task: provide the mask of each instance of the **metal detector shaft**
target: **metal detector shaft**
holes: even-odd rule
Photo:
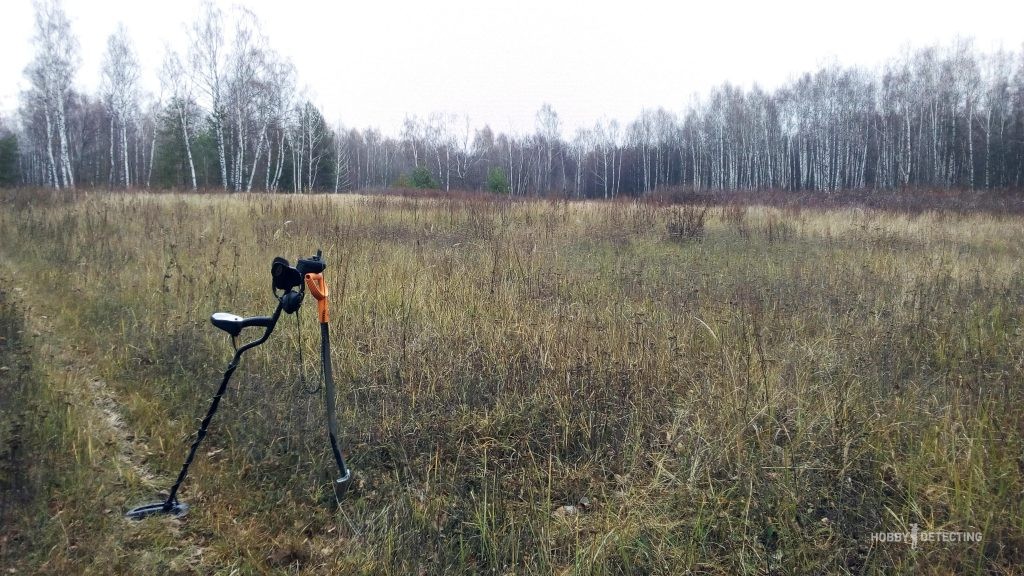
[[[237,368],[243,353],[267,341],[275,327],[283,307],[283,302],[280,302],[272,317],[257,317],[245,319],[231,314],[215,314],[212,319],[215,325],[236,337],[243,328],[249,326],[260,326],[265,328],[263,335],[258,339],[237,348],[225,371],[220,385],[214,396],[177,478],[164,502],[148,504],[131,509],[126,513],[127,517],[140,520],[154,514],[169,514],[181,517],[188,509],[188,505],[177,501],[177,494],[187,475],[199,446],[207,435],[209,426],[218,408],[232,375]]]
[[[188,455],[171,490],[163,506],[165,511],[169,511],[176,504],[176,495],[186,476],[199,446],[206,436],[209,425],[219,406],[220,401],[226,391],[229,380],[239,364],[241,353],[241,348],[235,354],[224,373],[222,381],[202,422],[195,440],[192,444]]]
[[[265,342],[270,337],[283,307],[279,304],[272,317],[270,325],[266,327],[265,331],[262,337],[237,349],[233,357],[224,373],[222,381],[201,424],[195,440],[191,446],[189,453],[169,494],[162,507],[165,512],[172,510],[177,504],[176,495],[186,476],[199,446],[207,434],[208,428],[218,408],[221,399],[226,391],[230,379],[237,367],[244,352]]]

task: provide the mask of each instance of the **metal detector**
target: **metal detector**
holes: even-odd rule
[[[188,505],[178,500],[177,495],[202,440],[206,437],[209,426],[243,353],[266,342],[275,328],[281,313],[294,314],[300,309],[306,287],[317,301],[321,333],[321,358],[324,381],[328,435],[331,447],[340,475],[333,483],[337,499],[343,497],[352,477],[339,448],[335,404],[335,388],[333,380],[329,336],[328,288],[323,273],[327,266],[320,249],[315,256],[299,260],[293,268],[286,259],[278,257],[273,260],[271,268],[272,292],[278,301],[277,307],[272,315],[246,318],[223,312],[214,313],[211,317],[212,324],[230,335],[236,352],[224,373],[222,380],[175,482],[165,500],[133,508],[125,514],[129,518],[140,519],[156,514],[182,516],[188,511]],[[263,335],[239,347],[236,339],[246,327],[264,327]]]

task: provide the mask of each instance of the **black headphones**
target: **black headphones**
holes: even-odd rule
[[[295,313],[300,307],[304,297],[304,290],[303,275],[284,258],[277,257],[273,260],[271,269],[272,283],[272,291],[281,304],[282,310],[289,314]]]
[[[322,258],[322,253],[319,249],[317,254],[309,258],[300,258],[295,267],[291,266],[288,260],[282,257],[275,257],[271,265],[272,290],[276,298],[280,301],[282,308],[286,313],[291,314],[298,310],[303,300],[305,287],[304,280],[306,274],[314,273],[321,273],[326,269],[326,264]],[[280,289],[281,294],[277,294]]]

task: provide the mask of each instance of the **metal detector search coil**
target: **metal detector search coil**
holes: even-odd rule
[[[231,336],[235,352],[225,371],[220,385],[202,422],[184,463],[174,484],[165,500],[136,507],[125,513],[131,519],[142,519],[152,515],[162,514],[180,517],[188,511],[188,505],[176,499],[178,492],[187,475],[190,466],[216,412],[232,375],[237,367],[244,352],[266,342],[274,330],[282,312],[293,315],[300,309],[306,287],[317,301],[321,333],[321,360],[324,379],[328,435],[332,453],[341,475],[334,482],[335,496],[339,499],[345,495],[352,474],[346,465],[339,446],[335,403],[336,395],[332,372],[328,320],[328,289],[323,273],[326,269],[326,263],[319,249],[314,257],[299,259],[295,267],[282,257],[276,257],[271,264],[272,292],[279,302],[272,315],[245,318],[231,313],[218,312],[211,315],[211,323]],[[251,327],[265,328],[262,336],[239,347],[236,340],[245,328]]]

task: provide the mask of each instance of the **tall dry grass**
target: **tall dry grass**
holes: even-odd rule
[[[0,250],[5,278],[51,309],[60,337],[118,392],[129,428],[151,449],[145,465],[170,482],[230,353],[228,342],[206,320],[217,309],[248,315],[270,311],[269,260],[325,250],[333,302],[332,331],[344,448],[357,475],[356,486],[339,508],[325,490],[333,467],[324,439],[321,398],[305,392],[295,358],[299,340],[293,318],[286,318],[269,344],[245,358],[182,494],[194,507],[187,521],[127,524],[118,517],[123,508],[153,498],[143,481],[113,469],[101,448],[85,456],[75,440],[70,468],[108,479],[94,492],[50,489],[77,544],[26,550],[45,571],[436,573],[853,573],[1014,571],[1024,560],[1021,383],[1024,379],[1021,217],[939,212],[896,214],[860,208],[714,207],[701,216],[699,242],[680,242],[684,209],[652,205],[372,197],[154,196],[83,194],[72,197],[22,192],[7,196],[0,210]],[[877,544],[870,533],[906,530],[914,522],[923,530],[982,530],[982,544]],[[300,319],[306,371],[315,380],[315,316],[307,308]],[[32,530],[51,536],[69,528],[42,520]]]

